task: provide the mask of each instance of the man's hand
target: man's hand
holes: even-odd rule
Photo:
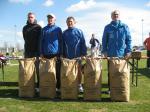
[[[81,59],[84,60],[87,58],[85,56],[81,56]]]
[[[144,44],[145,49],[147,50],[147,46]]]
[[[131,58],[131,53],[127,53],[125,57],[125,60],[129,60],[130,56]]]
[[[43,54],[41,54],[40,57],[43,58],[44,58]]]
[[[103,57],[106,58],[107,58],[107,53],[103,53]]]

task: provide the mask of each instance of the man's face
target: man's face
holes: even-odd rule
[[[112,13],[111,17],[113,21],[116,21],[120,19],[120,17],[119,12],[116,12]]]
[[[28,17],[28,22],[32,24],[34,23],[35,19],[35,15],[33,14],[29,14]]]
[[[55,21],[56,19],[52,17],[48,17],[48,24],[51,25],[55,24]]]
[[[92,38],[96,37],[94,36],[96,35],[92,34]]]
[[[75,23],[74,19],[70,19],[68,20],[67,21],[67,26],[70,28],[74,27]]]

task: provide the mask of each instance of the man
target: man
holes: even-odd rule
[[[51,13],[52,14],[49,14],[47,15],[48,25],[46,26],[42,29],[41,40],[41,57],[47,58],[48,59],[52,58],[57,57],[56,66],[56,73],[57,83],[56,85],[57,89],[55,90],[60,91],[59,88],[60,90],[60,59],[59,59],[62,52],[61,49],[62,51],[62,32],[61,28],[55,25],[56,17],[55,15]]]
[[[128,26],[125,24],[121,22],[120,18],[120,14],[118,10],[116,10],[112,12],[111,15],[112,20],[111,23],[105,26],[103,35],[102,40],[102,52],[106,58],[109,57],[116,57],[128,59],[130,57],[131,51],[131,37]],[[109,84],[109,72],[108,74],[108,86]],[[109,61],[108,63],[108,68],[109,66]]]
[[[36,68],[37,80],[37,89],[39,86],[39,57],[40,55],[39,46],[41,31],[41,26],[37,24],[37,22],[35,18],[35,14],[31,12],[29,12],[27,16],[28,16],[27,23],[28,24],[23,27],[23,37],[25,42],[24,47],[25,51],[24,52],[24,57],[27,58],[31,58],[36,57],[36,61],[35,64]]]
[[[63,56],[66,58],[71,59],[85,56],[87,52],[86,44],[85,43],[85,39],[83,33],[80,29],[76,28],[75,27],[76,22],[74,17],[68,17],[66,21],[68,28],[69,29],[66,29],[63,33]],[[81,70],[81,65],[79,68],[78,80],[79,78],[79,92],[83,92],[83,89],[81,83],[81,77],[82,79]]]
[[[149,37],[145,39],[147,40],[144,41],[144,45],[147,51],[147,57],[150,57],[150,31],[149,33]],[[150,69],[150,58],[148,58],[147,61],[147,68]]]
[[[94,56],[95,57],[99,55],[99,51],[100,43],[98,40],[99,39],[96,39],[94,34],[92,34],[92,36],[90,40],[91,48],[91,56]]]

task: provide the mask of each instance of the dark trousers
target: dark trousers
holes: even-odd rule
[[[147,60],[147,66],[149,69],[150,65],[150,51],[148,49],[147,52],[147,57],[149,57]]]
[[[110,92],[110,80],[109,67],[109,59],[107,62],[108,75],[108,89]]]
[[[56,77],[57,81],[56,86],[57,89],[60,89],[61,82],[60,81],[60,75],[61,65],[61,61],[58,55],[44,55],[44,58],[50,59],[56,57],[57,57],[56,64]]]
[[[35,66],[37,79],[37,88],[39,88],[39,66],[40,62],[39,57],[36,57]]]

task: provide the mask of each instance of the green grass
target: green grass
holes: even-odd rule
[[[86,102],[81,99],[74,101],[64,101],[57,99],[56,100],[42,99],[38,98],[38,97],[30,99],[20,99],[18,96],[18,87],[12,86],[0,86],[0,112],[149,112],[150,110],[150,70],[146,69],[145,68],[146,64],[146,60],[140,60],[139,63],[139,68],[138,73],[139,71],[138,82],[138,87],[131,85],[131,93],[130,102],[111,102],[110,99],[109,95],[103,94],[102,95],[102,101],[100,102]],[[18,78],[18,66],[6,66],[5,69],[5,81],[17,82]],[[106,84],[107,82],[107,74],[106,63],[104,60],[102,64],[103,66],[103,90],[107,90]],[[0,72],[0,80],[2,80],[2,75]],[[10,63],[16,63],[18,62],[14,61]]]

